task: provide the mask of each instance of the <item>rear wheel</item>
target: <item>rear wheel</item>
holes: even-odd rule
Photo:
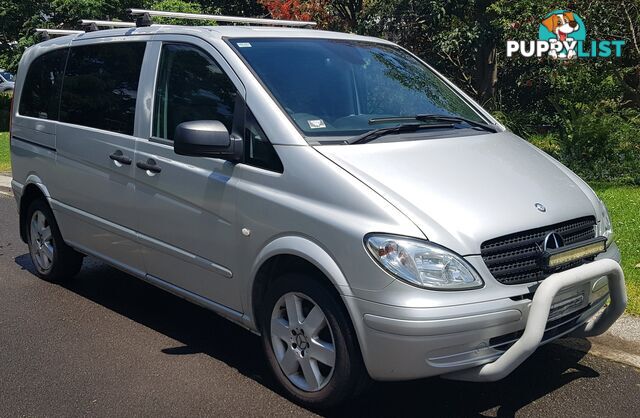
[[[57,282],[69,279],[78,273],[82,265],[83,256],[64,243],[52,211],[45,201],[38,199],[31,203],[27,211],[26,221],[27,239],[31,257],[38,276],[48,281]]]
[[[267,357],[277,380],[293,400],[305,406],[316,408],[326,408],[341,402],[357,393],[362,383],[367,381],[368,377],[362,361],[354,331],[347,313],[337,297],[320,282],[312,277],[307,277],[297,274],[288,274],[277,279],[267,292],[262,318],[262,338]]]

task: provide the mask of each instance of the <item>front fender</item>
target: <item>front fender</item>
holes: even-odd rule
[[[256,329],[256,321],[253,303],[253,294],[257,276],[260,269],[267,261],[276,256],[281,255],[285,255],[296,256],[307,261],[313,265],[324,274],[335,287],[339,294],[345,296],[353,296],[353,292],[347,281],[345,276],[340,268],[331,255],[317,243],[306,237],[298,236],[281,236],[270,241],[258,254],[251,268],[249,284],[246,293],[245,312],[252,312],[250,317],[245,316],[245,320],[250,328]]]
[[[267,244],[260,252],[256,258],[251,270],[251,277],[255,279],[257,273],[260,268],[266,261],[275,256],[280,255],[291,255],[299,257],[309,262],[319,269],[334,284],[341,295],[352,296],[351,288],[340,268],[329,253],[319,245],[308,238],[300,236],[284,236],[275,239]]]

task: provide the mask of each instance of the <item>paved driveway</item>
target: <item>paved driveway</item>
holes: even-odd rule
[[[289,402],[279,394],[268,372],[257,337],[209,312],[89,258],[77,280],[64,287],[43,282],[33,275],[26,248],[17,235],[15,204],[12,199],[0,195],[0,416],[74,416],[83,415],[118,416],[215,415],[238,416],[302,416],[313,414]],[[366,396],[339,409],[322,412],[329,416],[513,416],[590,416],[625,417],[640,416],[640,373],[635,369],[552,344],[542,348],[516,372],[501,382],[490,384],[474,384],[432,379],[413,382],[376,384]]]

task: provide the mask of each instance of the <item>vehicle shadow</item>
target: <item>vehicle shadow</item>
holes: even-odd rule
[[[464,417],[485,415],[501,417],[512,417],[523,407],[577,379],[599,377],[598,373],[592,369],[579,363],[585,353],[554,344],[550,344],[540,348],[536,353],[508,377],[498,382],[490,383],[475,383],[452,381],[440,378],[433,378],[409,382],[376,384],[366,395],[339,409],[323,412],[326,417],[343,417],[359,415],[417,417],[431,416]]]
[[[271,376],[262,352],[260,338],[250,332],[225,320],[213,313],[88,257],[78,277],[62,287],[180,342],[179,346],[163,348],[162,352],[168,355],[187,355],[203,353],[223,362],[272,391],[281,393]],[[441,378],[433,378],[401,383],[376,383],[364,395],[338,408],[315,412],[328,417],[379,416],[476,416],[486,412],[496,416],[513,416],[519,409],[576,379],[593,378],[599,375],[596,371],[579,363],[585,353],[554,344],[549,344],[541,348],[527,361],[513,373],[502,381],[493,383],[473,383],[449,381]],[[25,254],[14,259],[22,268],[33,273],[34,269],[29,256]],[[589,342],[585,339],[582,343],[588,350]]]

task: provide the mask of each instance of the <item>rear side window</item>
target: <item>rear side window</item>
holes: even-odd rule
[[[58,120],[58,109],[60,101],[60,93],[63,75],[68,52],[67,48],[46,53],[36,58],[29,67],[20,99],[19,114],[43,119]]]
[[[175,128],[182,122],[197,120],[216,120],[222,122],[231,133],[236,99],[237,91],[230,79],[212,58],[203,51],[196,47],[184,44],[165,44],[162,48],[158,77],[155,95],[153,130],[153,136],[164,139],[173,140]]]
[[[60,121],[131,135],[133,134],[137,92],[142,62],[146,44],[142,42],[119,42],[71,47],[64,78],[60,111]]]

